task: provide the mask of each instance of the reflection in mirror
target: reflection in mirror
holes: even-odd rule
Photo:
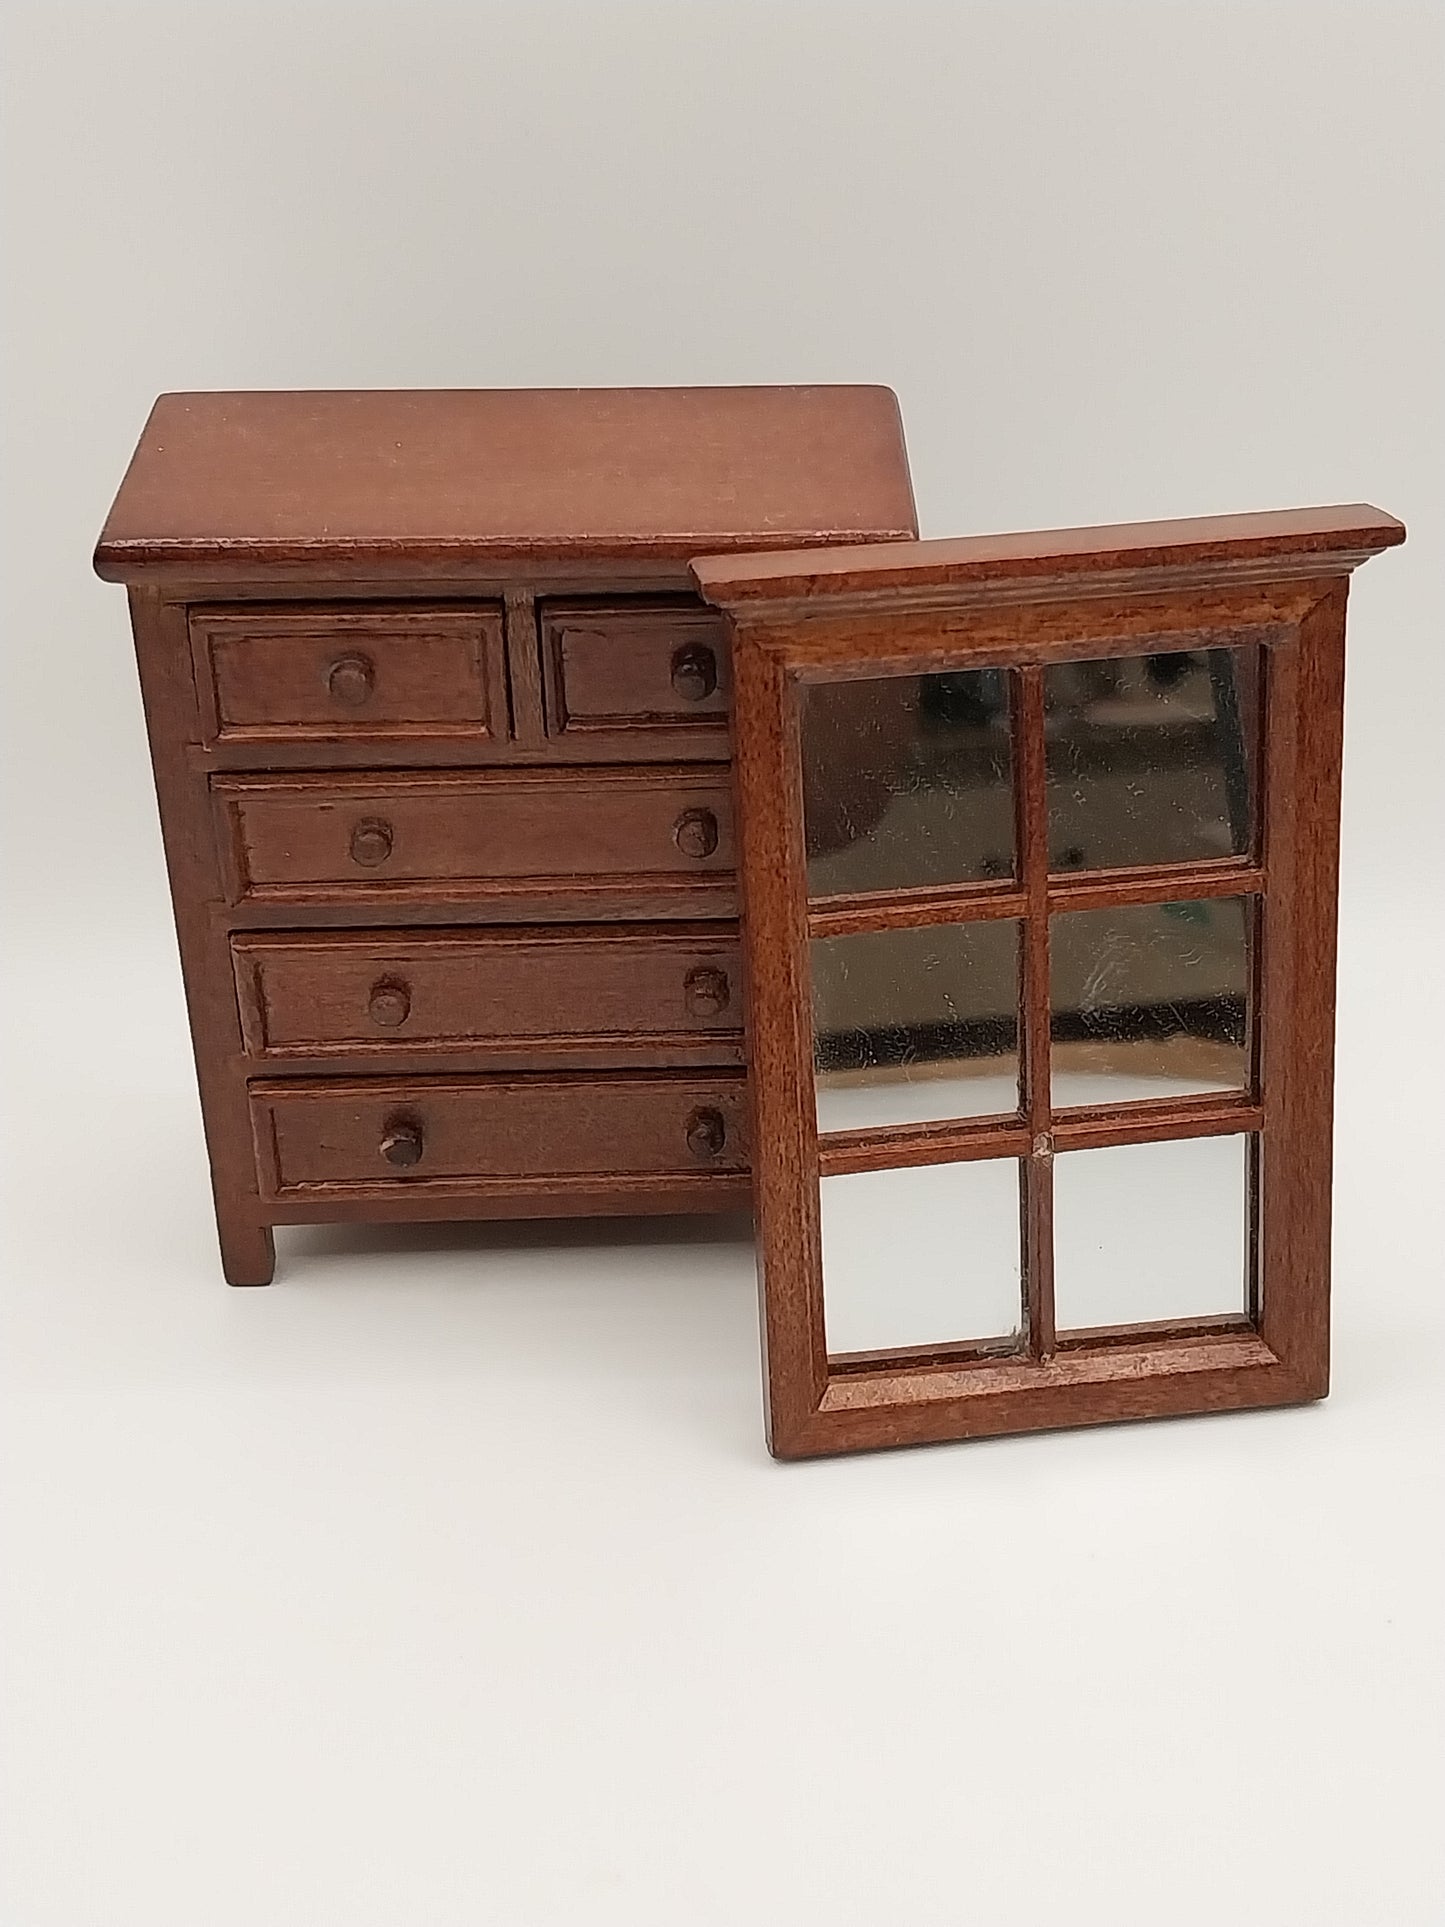
[[[824,1313],[827,1347],[830,1355],[993,1341],[1001,1352],[1017,1348],[1022,1322],[1019,1167],[1017,1161],[992,1159],[825,1177],[820,1182]]]
[[[808,891],[814,897],[912,886],[963,883],[1011,877],[1015,868],[1008,681],[1004,671],[989,669],[937,675],[907,675],[800,685]]]
[[[1247,1307],[1248,1137],[1228,1136],[1147,1143],[1059,1153],[1054,1160],[1054,1285],[1056,1325],[1059,1331],[1244,1314]]]
[[[1249,903],[1242,897],[1055,913],[1050,920],[1052,1105],[1055,1109],[1248,1088]]]
[[[1056,871],[1191,861],[1245,854],[1252,847],[1253,747],[1259,732],[1259,652],[1254,649],[1212,649],[1054,664],[1045,671],[1050,866]]]
[[[811,944],[818,1127],[823,1131],[1014,1113],[1018,1105],[1018,921],[1003,920],[906,928],[817,939]]]

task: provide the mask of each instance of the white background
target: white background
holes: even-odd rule
[[[1428,5],[915,6],[66,5],[11,6],[6,67],[9,332],[4,650],[8,675],[9,1180],[6,1927],[672,1927],[1070,1922],[1402,1927],[1439,1920],[1441,1282],[1439,1217],[1440,307],[1439,8]],[[777,1467],[761,1446],[751,1254],[742,1225],[284,1233],[277,1286],[248,1294],[220,1285],[123,595],[89,577],[89,550],[154,393],[184,387],[570,384],[880,380],[899,390],[926,534],[1367,499],[1405,517],[1413,540],[1357,578],[1352,605],[1341,1035],[1335,1395],[1321,1407]]]

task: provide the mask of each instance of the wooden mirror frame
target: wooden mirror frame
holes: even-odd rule
[[[731,634],[758,1248],[769,1449],[789,1457],[1116,1420],[1312,1401],[1327,1392],[1335,931],[1346,592],[1351,569],[1404,537],[1403,525],[1371,507],[1350,507],[853,549],[698,560],[692,567],[703,597],[727,613]],[[880,893],[808,907],[799,694],[803,682],[985,668],[1011,674],[1018,869],[1010,882]],[[1043,670],[1051,662],[1219,647],[1258,647],[1265,669],[1256,847],[1240,857],[1048,875]],[[809,937],[982,914],[1017,916],[1025,929],[1020,986],[1021,1096],[1016,1118],[897,1126],[818,1137],[814,1083]],[[1246,895],[1264,907],[1254,954],[1256,1051],[1253,1087],[1237,1095],[1138,1101],[1050,1114],[1047,919],[1051,907],[1088,908],[1226,895]],[[819,1176],[986,1156],[1021,1160],[1024,1336],[1008,1357],[966,1344],[830,1359],[825,1346]],[[1058,1150],[1227,1133],[1251,1133],[1253,1286],[1246,1315],[1055,1335],[1051,1255],[1052,1158]]]

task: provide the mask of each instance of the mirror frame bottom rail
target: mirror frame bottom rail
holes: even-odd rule
[[[1234,1329],[1182,1331],[1172,1336],[1140,1337],[1138,1329],[1063,1347],[1046,1361],[1014,1355],[898,1368],[840,1369],[834,1359],[818,1403],[811,1411],[786,1413],[783,1429],[775,1423],[769,1445],[778,1457],[796,1457],[1159,1417],[1311,1402],[1323,1396],[1328,1386],[1318,1375],[1289,1368],[1253,1327],[1243,1324]]]

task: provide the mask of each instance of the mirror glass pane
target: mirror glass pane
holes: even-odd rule
[[[1062,663],[1045,670],[1050,865],[1056,871],[1192,861],[1246,853],[1252,846],[1253,744],[1257,737],[1259,660],[1258,650],[1212,649]]]
[[[1062,1152],[1054,1158],[1054,1281],[1056,1326],[1060,1331],[1244,1313],[1247,1305],[1248,1137],[1227,1136]]]
[[[820,1182],[825,1330],[830,1355],[997,1339],[1000,1351],[1015,1348],[1022,1323],[1019,1166],[1015,1159],[929,1165],[826,1177]]]
[[[1245,1089],[1249,1083],[1248,1042],[1250,904],[1241,897],[1055,913],[1050,920],[1052,1104],[1056,1108]]]
[[[1011,877],[1015,868],[1008,679],[1001,669],[935,675],[878,677],[837,683],[804,683],[800,691],[809,895],[814,897],[912,886],[953,884]]]
[[[1019,923],[1011,919],[898,929],[818,939],[811,943],[818,1126],[822,1131],[1014,1113],[1018,1105],[1018,987]]]

